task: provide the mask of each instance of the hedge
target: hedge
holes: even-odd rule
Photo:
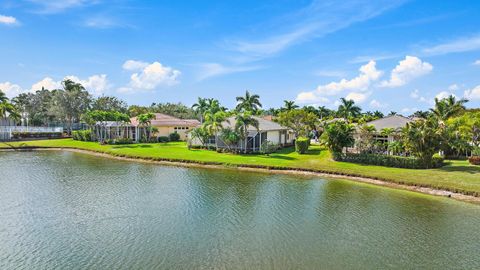
[[[165,143],[170,141],[170,138],[166,136],[159,136],[157,139],[158,142],[161,143]]]
[[[364,164],[391,167],[402,168],[415,169],[438,168],[444,166],[444,158],[439,156],[433,156],[431,166],[428,166],[419,159],[414,157],[407,157],[386,155],[372,154],[364,154],[348,153],[346,154],[336,155],[336,160],[341,161]]]
[[[295,150],[300,154],[305,154],[307,151],[310,143],[310,139],[309,138],[299,137],[301,138],[297,138],[297,139],[295,142]]]
[[[73,131],[72,133],[72,137],[74,140],[83,141],[92,141],[92,131],[90,130],[79,130],[77,131]]]
[[[33,138],[58,138],[62,137],[62,132],[12,132],[12,136],[14,139]]]
[[[176,132],[169,134],[169,139],[171,142],[175,142],[180,140],[180,135]]]

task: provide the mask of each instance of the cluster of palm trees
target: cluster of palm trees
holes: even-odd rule
[[[240,139],[244,140],[244,151],[247,151],[248,130],[250,126],[258,129],[259,123],[257,119],[253,116],[258,114],[262,107],[259,95],[252,94],[247,90],[244,96],[236,97],[237,104],[235,109],[232,111],[228,111],[225,107],[221,106],[218,100],[211,98],[198,98],[198,101],[191,106],[199,116],[200,114],[201,126],[192,130],[191,134],[193,138],[197,138],[206,147],[211,137],[215,137],[215,142],[217,147],[217,139],[222,136],[227,145],[236,145]],[[231,122],[227,119],[233,116],[235,120],[235,127],[233,130],[223,125]]]
[[[20,115],[15,107],[6,96],[4,92],[0,90],[0,118],[10,118],[13,120],[17,121],[20,119]]]

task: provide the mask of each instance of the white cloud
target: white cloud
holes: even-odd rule
[[[406,56],[404,60],[400,61],[398,65],[392,70],[389,81],[383,81],[379,86],[386,87],[397,87],[402,86],[412,80],[416,78],[427,74],[431,72],[434,67],[430,64],[423,61],[417,57],[411,56]]]
[[[371,84],[373,82],[379,79],[382,74],[382,71],[376,69],[376,65],[375,61],[371,61],[359,68],[360,74],[356,77],[349,80],[343,79],[338,82],[332,82],[328,84],[318,86],[316,90],[307,92],[303,92],[299,93],[296,99],[298,103],[314,103],[324,98],[324,96],[332,96],[340,93],[344,91],[353,91],[357,93],[367,91]]]
[[[0,90],[2,90],[8,98],[12,98],[18,95],[19,94],[24,92],[24,91],[19,85],[11,83],[12,82],[2,82],[4,83],[0,83]]]
[[[406,114],[407,113],[413,113],[417,111],[419,111],[419,109],[415,107],[410,108],[406,107],[407,108],[403,108],[401,111],[401,112]]]
[[[108,17],[104,15],[100,16],[91,17],[86,19],[83,25],[87,27],[101,29],[106,29],[120,27],[125,26],[114,19]]]
[[[314,72],[315,77],[316,76],[325,77],[335,77],[339,78],[344,77],[347,75],[346,72],[337,70],[318,70]]]
[[[14,25],[18,24],[18,22],[16,18],[11,16],[0,15],[0,24],[10,25]]]
[[[449,91],[454,92],[452,91],[457,91],[459,88],[460,87],[456,84],[453,84],[449,86],[448,89]]]
[[[99,75],[93,75],[84,80],[72,75],[64,77],[66,78],[64,79],[69,79],[77,83],[79,83],[83,85],[87,91],[89,91],[92,95],[97,96],[104,94],[107,89],[111,87],[107,79],[107,75],[105,74],[101,74]]]
[[[480,67],[480,59],[478,60],[477,60],[472,64],[475,65],[479,65]]]
[[[204,63],[199,66],[200,68],[197,75],[197,79],[201,81],[202,80],[212,77],[218,76],[235,73],[252,71],[253,70],[257,70],[261,68],[260,66],[236,66],[230,67],[217,63]]]
[[[296,102],[301,104],[312,103],[310,104],[317,103],[322,104],[329,103],[329,99],[328,98],[316,95],[313,91],[309,91],[311,92],[302,92],[297,95]]]
[[[456,97],[456,95],[455,94],[448,91],[442,91],[440,92],[434,97],[440,100],[447,98],[452,95]]]
[[[133,60],[127,60],[122,66],[123,69],[131,71],[139,71],[143,69],[149,65],[149,63],[141,61]]]
[[[54,81],[53,79],[49,77],[45,77],[45,78],[36,83],[34,83],[31,87],[31,91],[41,90],[43,88],[49,90],[59,89],[62,87],[60,81]]]
[[[423,96],[421,96],[419,91],[420,90],[416,89],[410,93],[410,97],[421,102],[427,103],[431,103],[428,99]]]
[[[379,108],[383,108],[387,107],[387,104],[382,103],[376,100],[377,99],[372,99],[374,100],[370,100],[372,101],[369,103],[371,107],[381,109]]]
[[[356,92],[351,92],[344,98],[348,100],[352,100],[356,103],[360,104],[362,103],[370,96],[371,92],[366,93]]]
[[[39,6],[40,6],[40,9],[35,12],[49,14],[62,12],[68,9],[75,8],[92,5],[96,4],[100,2],[99,0],[47,0],[49,1],[41,0],[27,0],[30,2]]]
[[[464,97],[470,100],[480,100],[480,85],[479,85],[475,87],[475,88],[467,90],[464,93]]]
[[[163,85],[170,86],[178,83],[178,78],[181,73],[179,70],[174,69],[171,67],[163,66],[160,62],[147,63],[139,61],[129,60],[124,63],[122,67],[127,70],[134,70],[139,71],[132,74],[128,85],[116,90],[123,93],[128,92],[133,92],[136,90],[152,90],[158,87]]]
[[[478,50],[480,49],[480,35],[475,36],[467,37],[462,38],[452,41],[440,44],[423,50],[425,54],[432,55],[441,55],[445,54],[454,53],[464,52]]]
[[[256,31],[253,39],[233,39],[227,40],[227,45],[233,50],[258,60],[278,53],[296,44],[302,43],[314,38],[322,37],[348,27],[353,24],[368,20],[404,3],[404,0],[382,0],[380,1],[350,1],[339,3],[333,3],[329,1],[312,1],[311,4],[300,10],[294,11],[289,14],[267,24],[261,25],[257,28],[262,30]]]

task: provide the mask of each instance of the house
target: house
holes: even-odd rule
[[[159,131],[154,135],[159,136],[168,136],[172,133],[177,132],[180,136],[180,140],[186,140],[188,131],[197,126],[201,123],[196,119],[182,119],[178,118],[168,115],[160,113],[154,113],[155,118],[151,120],[151,126],[156,127]],[[139,125],[137,118],[133,117],[131,119],[131,123],[134,127]]]
[[[288,146],[293,144],[294,138],[293,132],[277,123],[263,118],[254,116],[254,118],[259,122],[258,130],[252,126],[248,126],[248,135],[246,148],[247,152],[258,152],[263,142],[267,141],[280,147]],[[230,148],[222,139],[220,133],[216,137],[212,137],[208,144],[214,144],[218,148]],[[223,128],[228,128],[235,129],[235,117],[229,117],[222,124]],[[233,146],[237,151],[245,151],[245,140],[240,140],[236,146]],[[200,142],[190,137],[190,144],[200,144]]]
[[[372,121],[366,123],[366,125],[375,127],[376,132],[375,136],[376,140],[381,141],[390,142],[395,141],[397,136],[395,134],[391,134],[387,136],[382,135],[382,130],[387,129],[393,129],[397,133],[409,123],[415,121],[411,119],[400,115],[392,115]]]
[[[94,125],[90,127],[92,131],[91,135],[93,140],[98,141],[108,140],[129,139],[135,142],[139,142],[141,138],[141,134],[145,131],[141,128],[140,128],[129,123],[118,122],[114,121],[105,121],[101,122],[98,122]]]

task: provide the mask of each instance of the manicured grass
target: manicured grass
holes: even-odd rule
[[[448,165],[438,169],[420,170],[393,168],[332,161],[329,152],[316,145],[311,146],[307,154],[299,155],[291,148],[286,148],[268,156],[264,155],[237,155],[205,150],[188,150],[184,142],[148,144],[114,145],[100,145],[94,142],[82,142],[68,139],[7,143],[0,143],[0,148],[19,147],[57,147],[72,148],[88,150],[126,157],[200,162],[204,163],[219,163],[227,165],[240,165],[278,167],[311,170],[333,173],[374,178],[404,184],[429,187],[480,196],[480,166],[472,166],[466,161],[448,161]]]

